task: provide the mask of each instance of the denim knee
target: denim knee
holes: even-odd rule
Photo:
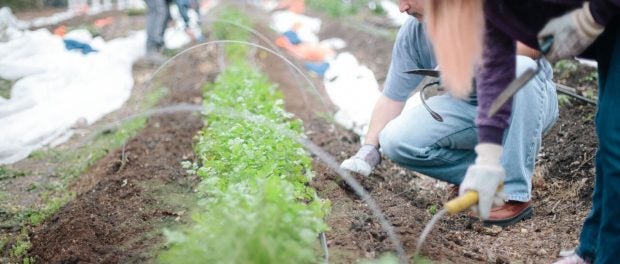
[[[399,136],[397,131],[393,131],[388,124],[379,134],[379,141],[381,152],[388,158],[394,162],[402,164],[405,159],[402,154],[403,150],[398,148],[402,148],[402,141]]]
[[[413,135],[405,135],[400,131],[387,125],[386,128],[380,133],[379,140],[382,152],[389,159],[398,164],[409,168],[410,169],[415,169],[418,163],[424,163],[428,165],[430,156],[429,153],[432,149],[431,146],[418,146],[411,143],[415,143],[409,138]]]

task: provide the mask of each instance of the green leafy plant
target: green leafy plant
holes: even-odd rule
[[[590,82],[590,83],[594,82],[594,83],[598,81],[598,73],[596,70],[592,70],[591,72],[584,76],[580,78],[580,82]]]
[[[360,261],[359,264],[396,264],[401,263],[398,258],[398,257],[392,254],[386,254],[375,260],[368,260]]]
[[[317,257],[315,251],[318,234],[328,228],[323,219],[330,205],[318,197],[308,183],[312,175],[312,161],[300,144],[282,132],[286,130],[293,134],[302,135],[302,124],[285,111],[283,97],[265,76],[247,64],[240,54],[246,54],[247,50],[226,49],[230,63],[227,69],[218,76],[214,84],[205,86],[204,95],[205,108],[221,110],[205,116],[205,127],[197,136],[197,142],[194,147],[199,163],[183,162],[182,167],[196,173],[202,180],[196,190],[202,201],[192,215],[193,223],[180,230],[165,230],[169,248],[159,256],[162,263],[316,263]],[[240,36],[234,29],[227,26],[225,31],[216,25],[214,32],[222,32],[223,36]],[[227,11],[232,17],[226,19],[236,19],[237,13]]]
[[[557,62],[556,61],[554,68],[554,72],[559,73],[563,72],[567,72],[571,73],[577,70],[577,65],[575,61],[571,60],[561,60]]]
[[[31,243],[29,239],[28,232],[26,229],[22,229],[22,230],[18,236],[17,236],[15,241],[10,250],[9,255],[12,259],[28,259],[26,255],[28,250],[31,246]]]
[[[128,16],[141,16],[146,15],[147,11],[146,9],[142,8],[129,8],[131,9],[127,9],[126,12]]]
[[[223,22],[218,21],[214,23],[213,33],[216,39],[221,40],[234,40],[247,41],[251,34],[247,31]],[[225,9],[218,15],[218,19],[229,21],[248,27],[252,28],[252,23],[249,18],[239,11],[234,9]],[[247,46],[240,44],[228,43],[224,48],[226,52],[228,60],[232,61],[243,60],[247,57],[248,50]]]
[[[559,105],[564,106],[568,106],[572,105],[570,96],[569,96],[565,94],[558,94],[557,97]]]
[[[314,191],[307,183],[311,175],[311,159],[297,142],[268,125],[219,113],[206,116],[207,127],[199,134],[195,150],[202,165],[195,171],[203,180],[197,189],[199,194],[205,197],[203,207],[194,214],[194,225],[183,231],[165,231],[172,247],[159,258],[166,263],[178,263],[180,258],[185,263],[246,263],[250,262],[269,263],[282,263],[292,261],[296,263],[312,263],[316,261],[313,245],[319,233],[327,228],[323,221],[328,205],[325,201],[316,198]],[[282,97],[266,78],[242,62],[231,66],[218,77],[215,84],[206,88],[204,101],[220,109],[228,109],[237,113],[261,117],[266,123],[279,124],[284,129],[301,133],[301,123],[290,119],[290,115],[284,111]],[[193,165],[185,164],[189,169]]]
[[[386,13],[386,11],[381,4],[381,2],[377,0],[369,0],[367,5],[372,12],[377,15],[385,15]]]
[[[10,97],[11,90],[13,83],[13,82],[8,80],[2,79],[0,77],[0,97],[7,99],[11,98]]]
[[[21,177],[26,175],[26,172],[18,170],[13,169],[6,166],[0,166],[0,181],[2,180],[14,178]]]
[[[427,212],[431,215],[435,215],[437,213],[438,209],[438,205],[434,204],[430,205],[427,209]]]
[[[597,100],[597,95],[596,91],[592,89],[589,89],[583,92],[583,96],[590,99]]]

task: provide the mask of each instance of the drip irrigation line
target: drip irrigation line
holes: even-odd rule
[[[387,234],[390,241],[394,246],[399,258],[401,262],[406,263],[407,261],[404,249],[400,240],[393,227],[389,222],[375,201],[365,190],[361,184],[351,176],[351,175],[348,171],[341,169],[339,165],[331,155],[309,140],[305,138],[295,138],[312,153],[321,159],[326,165],[337,173],[354,191],[363,201],[365,201],[373,214],[378,220],[382,228]]]
[[[327,241],[326,234],[323,232],[321,232],[319,236],[321,241],[321,243],[324,253],[324,264],[329,264],[329,253]]]
[[[225,71],[226,67],[225,53],[224,49],[216,47],[217,59],[218,65],[218,69],[220,73]]]

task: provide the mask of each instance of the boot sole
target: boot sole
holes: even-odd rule
[[[531,219],[534,214],[533,209],[530,205],[530,207],[526,208],[523,212],[510,218],[501,220],[489,220],[483,221],[484,225],[487,226],[496,225],[501,227],[505,227],[513,225],[518,222],[522,220]]]

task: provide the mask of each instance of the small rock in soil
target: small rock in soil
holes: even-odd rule
[[[539,256],[543,256],[547,255],[548,252],[544,249],[542,247],[541,249],[537,251],[537,255]]]
[[[493,226],[485,228],[482,231],[483,234],[492,236],[496,236],[500,233],[502,232],[503,228],[499,226]]]

